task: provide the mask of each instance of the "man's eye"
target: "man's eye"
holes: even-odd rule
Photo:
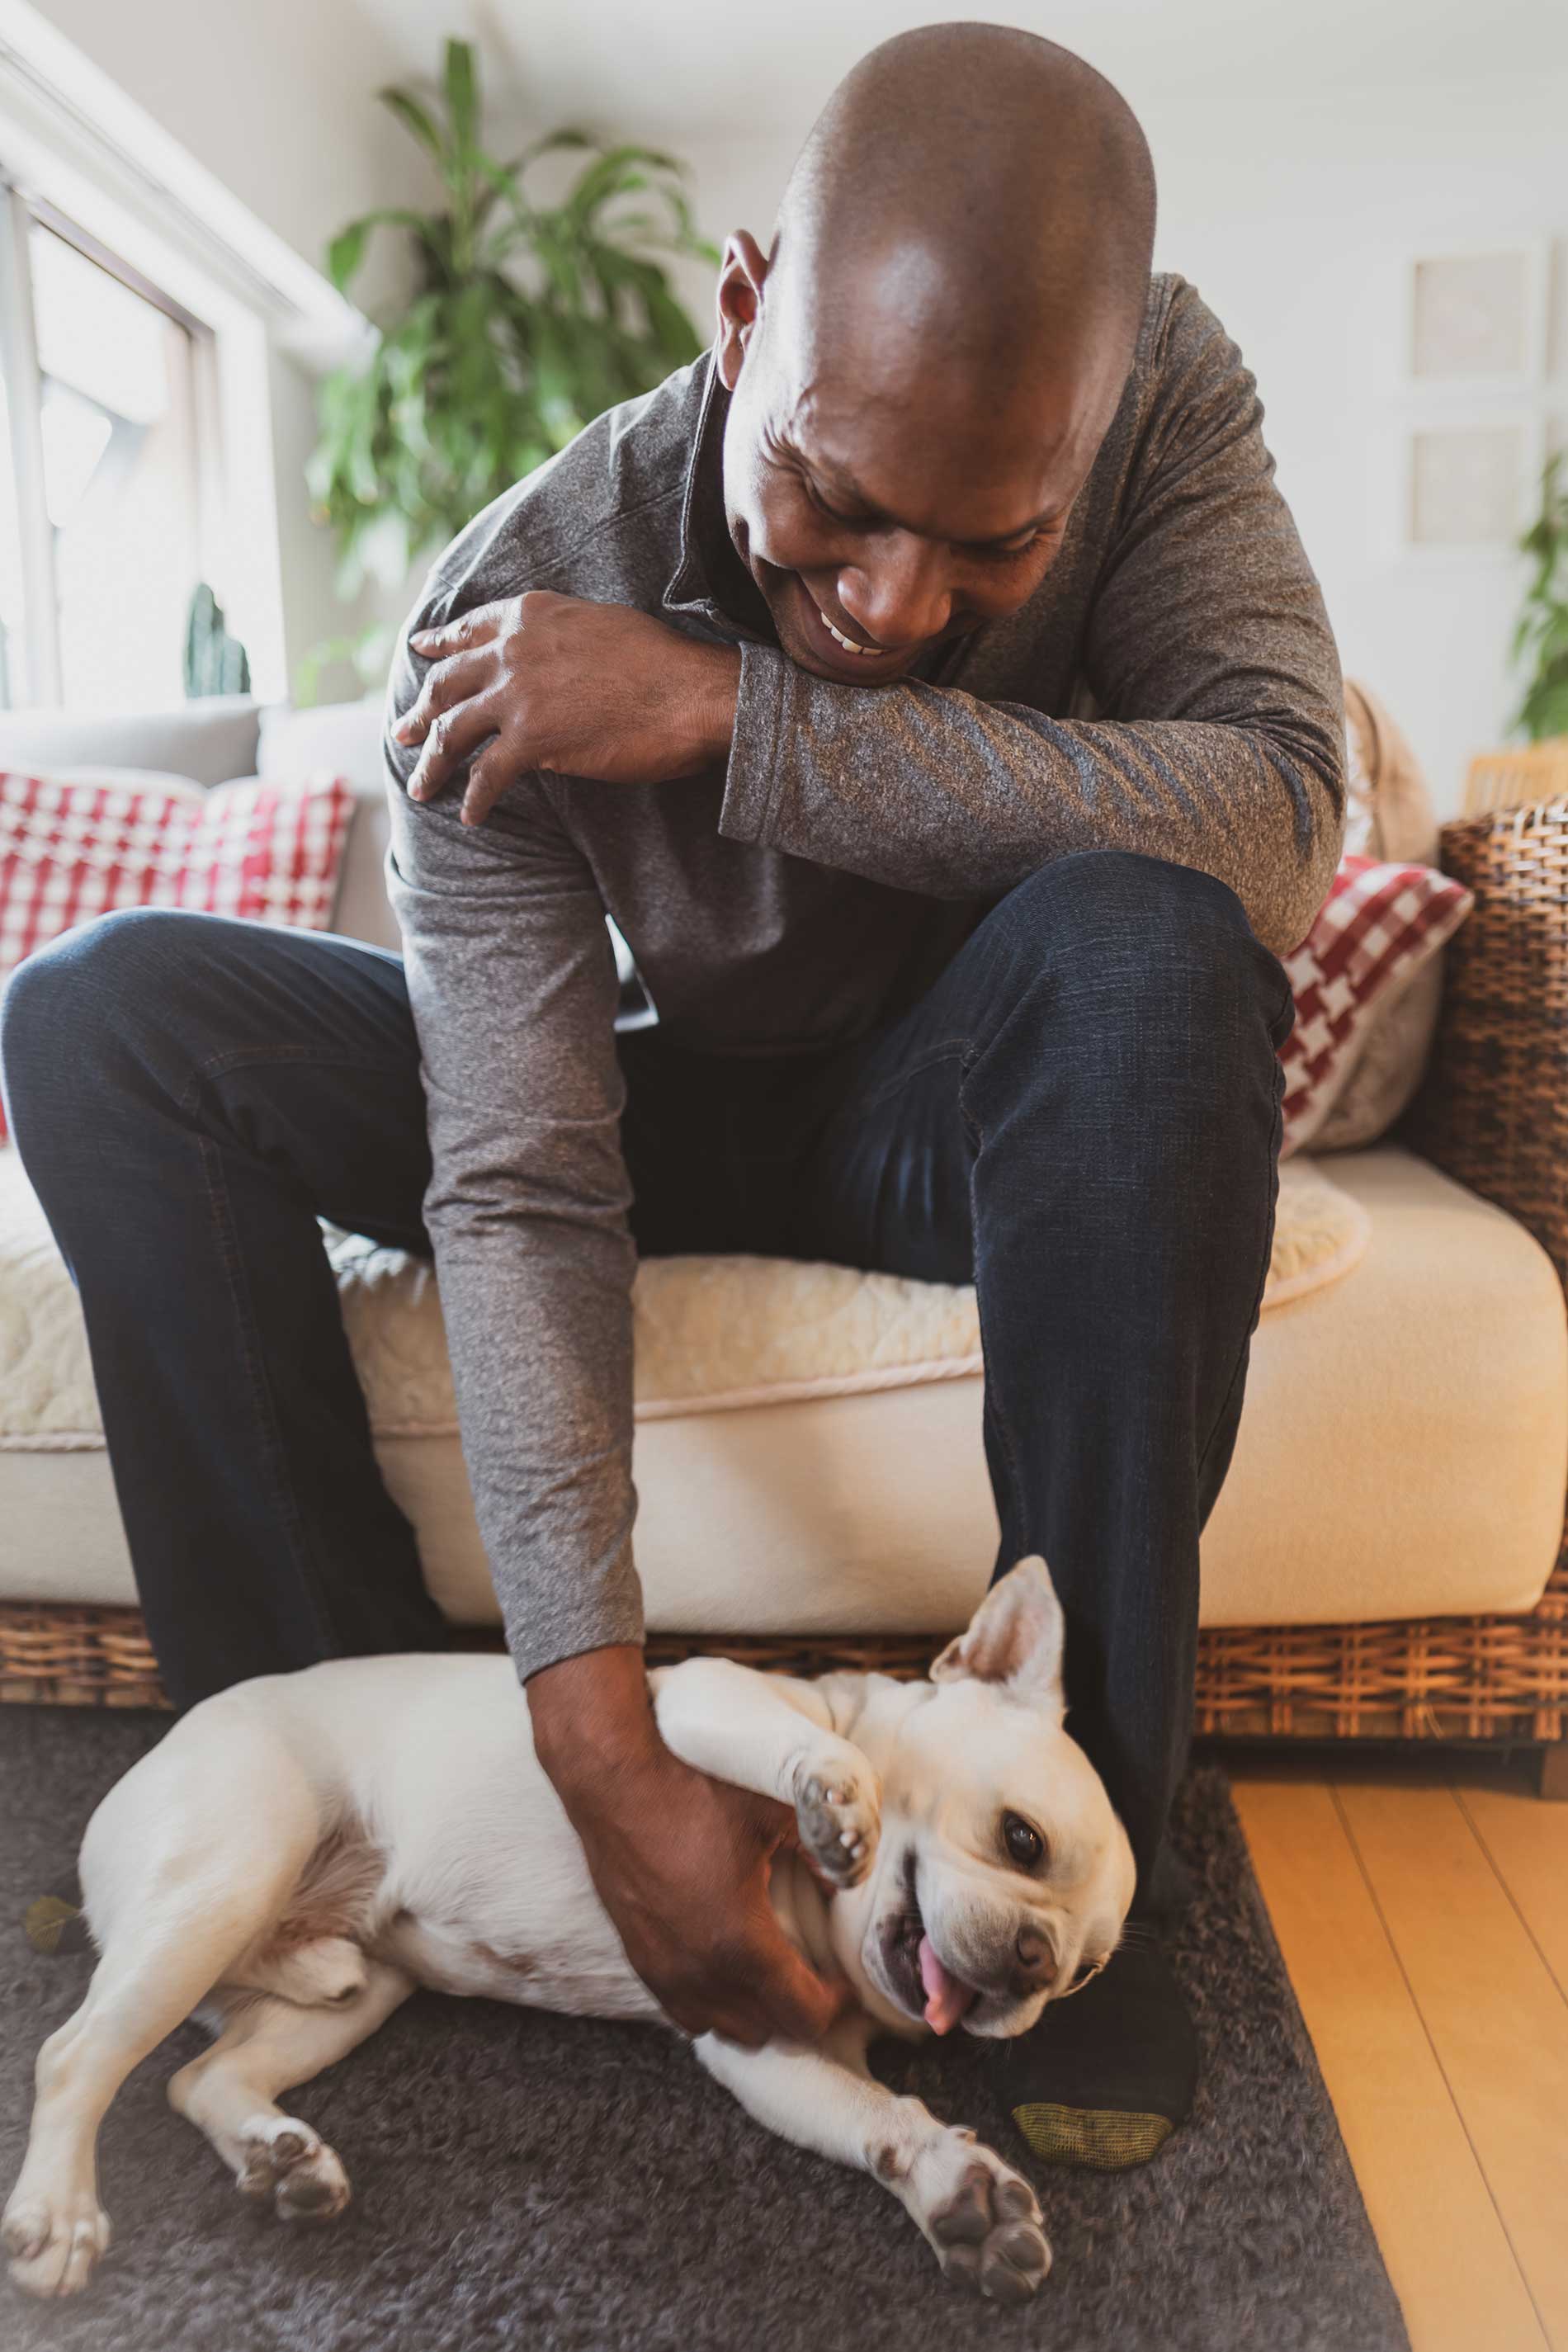
[[[1045,1855],[1045,1843],[1039,1832],[1027,1821],[1009,1811],[1003,1815],[1004,1842],[1010,1859],[1020,1868],[1036,1869]]]
[[[853,530],[863,530],[870,527],[869,519],[862,516],[846,514],[831,507],[812,484],[808,481],[805,486],[809,500],[825,518],[832,520],[843,528]]]
[[[1026,541],[1005,546],[976,549],[974,552],[984,561],[994,563],[1003,563],[1016,561],[1035,551],[1048,535],[1045,530],[1034,531]]]

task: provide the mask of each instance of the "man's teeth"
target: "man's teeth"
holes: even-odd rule
[[[846,650],[853,655],[863,656],[872,656],[877,649],[862,646],[850,638],[835,626],[826,614],[817,608],[825,626],[835,640]]]

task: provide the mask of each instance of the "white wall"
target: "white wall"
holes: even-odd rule
[[[34,0],[42,14],[296,250],[320,268],[326,239],[349,217],[380,204],[405,202],[416,156],[407,136],[374,100],[377,87],[398,77],[398,65],[383,32],[350,0]]]
[[[1400,424],[1410,399],[1399,387],[1402,276],[1412,254],[1462,243],[1568,236],[1568,74],[1477,76],[1464,81],[1343,94],[1306,106],[1272,106],[1245,122],[1154,120],[1152,126],[1163,189],[1160,259],[1194,278],[1238,341],[1258,377],[1280,478],[1322,582],[1347,670],[1376,687],[1410,733],[1446,813],[1457,809],[1468,755],[1500,740],[1519,698],[1506,650],[1527,567],[1510,552],[1414,557],[1398,551]],[[1568,345],[1560,271],[1549,410],[1560,437],[1568,416]],[[1491,415],[1493,404],[1456,396],[1454,415]]]

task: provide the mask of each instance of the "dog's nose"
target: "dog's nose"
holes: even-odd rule
[[[1050,1943],[1043,1932],[1032,1924],[1026,1923],[1018,1931],[1016,1940],[1016,1952],[1018,1960],[1033,1985],[1050,1985],[1056,1977],[1056,1963]]]

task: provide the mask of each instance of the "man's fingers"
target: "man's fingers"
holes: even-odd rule
[[[423,659],[438,659],[489,642],[500,633],[515,608],[510,602],[498,602],[477,607],[449,623],[415,632],[407,639],[411,649]]]
[[[498,723],[486,700],[464,701],[439,715],[431,727],[408,786],[410,798],[422,802],[433,798],[451,782],[458,769],[485,742],[495,736]]]
[[[521,771],[515,756],[507,753],[499,740],[491,751],[475,760],[470,767],[460,814],[463,825],[477,825],[482,824]]]
[[[759,2003],[769,2018],[771,2032],[784,2038],[816,2042],[829,2030],[854,1998],[852,1989],[843,1978],[831,1982],[820,1976],[785,1938],[781,1928],[769,1934],[756,1958],[755,1979]]]
[[[854,1990],[846,1979],[830,1982],[816,1974],[805,1961],[799,1961],[791,1971],[785,2006],[786,2030],[793,2037],[810,2042],[819,2042],[854,2002]]]
[[[395,740],[408,746],[423,742],[440,714],[457,704],[480,695],[492,681],[493,661],[481,652],[463,657],[447,659],[430,668],[416,699],[393,730]]]

